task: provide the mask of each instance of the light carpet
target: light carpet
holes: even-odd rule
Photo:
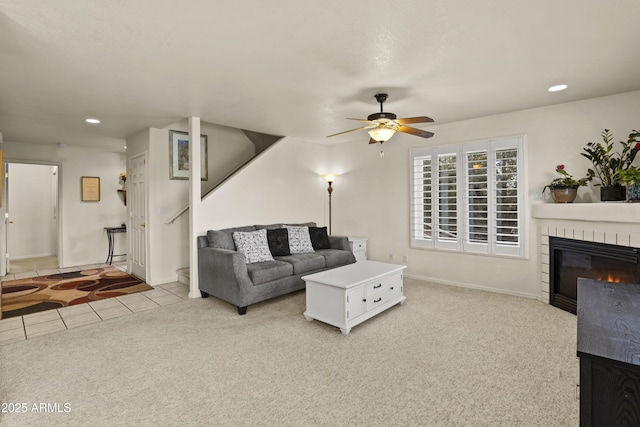
[[[214,298],[191,300],[146,312],[0,347],[0,394],[2,402],[26,402],[27,413],[0,413],[0,426],[58,425],[73,426],[97,425],[122,426],[129,425],[302,426],[578,426],[576,335],[576,317],[546,304],[527,299],[405,279],[407,301],[353,328],[348,336],[330,325],[304,319],[305,295],[303,291],[251,306],[245,316],[236,315],[236,308]],[[33,412],[33,403],[57,404],[58,412]]]

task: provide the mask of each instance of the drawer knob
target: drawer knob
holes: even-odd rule
[[[381,284],[377,284],[379,285],[374,285],[373,289],[376,289],[381,287],[383,285]]]
[[[393,288],[395,287],[390,287],[391,290],[395,289]]]

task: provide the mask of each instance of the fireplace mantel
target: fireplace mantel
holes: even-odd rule
[[[640,203],[614,202],[609,203],[572,203],[568,204],[556,203],[540,203],[531,205],[531,214],[534,219],[582,221],[613,223],[640,223]]]

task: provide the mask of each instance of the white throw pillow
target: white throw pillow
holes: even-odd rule
[[[262,229],[250,232],[233,232],[232,236],[236,246],[237,250],[243,254],[247,264],[274,260],[269,249],[266,229]]]
[[[288,232],[289,245],[291,254],[310,253],[314,253],[314,251],[311,240],[309,232],[309,228],[306,226],[292,226],[286,225],[283,227],[287,228]]]

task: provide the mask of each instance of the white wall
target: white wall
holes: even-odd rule
[[[57,177],[56,166],[13,163],[8,166],[9,180],[8,191],[9,211],[12,224],[9,225],[8,248],[10,259],[19,259],[54,255],[57,251],[57,243],[54,238],[57,234],[57,218],[55,198]]]
[[[576,177],[585,176],[589,162],[579,154],[587,142],[598,140],[603,129],[611,129],[617,140],[626,140],[630,131],[639,127],[640,91],[446,124],[429,126],[436,136],[427,140],[407,135],[397,135],[384,145],[385,157],[379,158],[379,145],[369,146],[365,135],[357,141],[328,147],[334,171],[341,174],[336,182],[333,197],[333,234],[348,234],[368,237],[369,259],[387,261],[389,251],[394,254],[395,262],[402,262],[402,255],[408,255],[406,275],[448,283],[540,298],[536,222],[530,219],[529,206],[533,201],[533,195],[556,177],[555,168],[556,164],[565,164],[567,171]],[[526,177],[525,187],[527,203],[525,208],[527,259],[516,259],[409,248],[409,150],[414,147],[435,146],[495,138],[509,135],[526,135]],[[580,189],[576,203],[599,201],[599,190],[589,187]],[[615,215],[615,203],[610,214]]]
[[[41,145],[5,141],[3,148],[5,161],[30,161],[55,164],[60,165],[59,173],[61,177],[60,200],[62,253],[58,254],[62,266],[65,267],[105,262],[107,255],[108,245],[104,226],[117,226],[125,222],[126,216],[125,206],[116,189],[120,188],[118,179],[119,173],[125,171],[125,157],[123,153],[115,153],[69,146]],[[81,202],[81,176],[93,176],[100,177],[101,189],[101,198],[99,202]],[[121,234],[116,241],[116,253],[125,252],[125,237]],[[3,228],[0,244],[5,245],[4,232]]]
[[[312,221],[325,226],[327,222],[327,184],[321,174],[329,173],[328,146],[308,143],[294,138],[284,138],[265,152],[246,169],[237,175],[203,201],[200,215],[204,222],[198,226],[199,234],[206,234],[207,230],[247,225],[283,222],[296,223]]]

